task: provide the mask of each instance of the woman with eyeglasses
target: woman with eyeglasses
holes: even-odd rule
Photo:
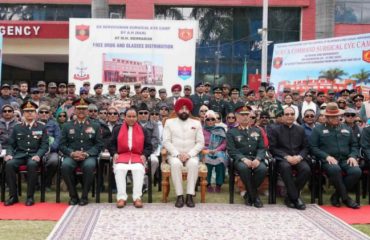
[[[62,110],[63,111],[58,112],[56,116],[56,120],[59,125],[60,129],[62,129],[64,125],[68,120],[68,117],[67,112]]]
[[[343,97],[339,97],[337,100],[337,102],[339,109],[346,110],[348,108],[347,103],[347,102]]]
[[[237,124],[235,113],[231,112],[227,114],[226,119],[226,123],[228,130],[229,130],[238,126],[238,122]]]
[[[75,107],[72,104],[75,99],[76,98],[72,95],[68,95],[63,104],[60,106],[56,112],[56,116],[57,115],[61,112],[64,111],[67,113],[67,121],[71,120],[73,116],[75,111]]]
[[[358,115],[359,113],[360,115],[361,108],[363,104],[364,98],[365,97],[361,94],[356,94],[352,99],[352,100],[354,104],[353,105],[354,109]]]
[[[284,109],[288,107],[292,107],[295,111],[295,121],[296,123],[299,116],[299,111],[298,106],[297,106],[293,103],[293,99],[292,95],[288,94],[286,96],[285,94],[284,101],[284,105],[282,106],[283,108]]]
[[[224,128],[225,130],[226,132],[227,130],[227,126],[223,121],[221,114],[219,112],[215,112],[216,118],[216,126],[220,126]]]
[[[308,109],[311,109],[316,113],[314,114],[318,116],[320,112],[320,110],[318,106],[313,100],[313,94],[309,91],[307,91],[304,96],[304,99],[301,105],[298,106],[299,112],[299,116],[297,120],[298,123],[302,124],[305,111]]]
[[[302,127],[304,128],[305,134],[308,140],[310,138],[312,131],[315,126],[316,118],[315,112],[311,109],[307,109],[304,114]]]
[[[208,192],[213,192],[220,193],[222,184],[224,183],[225,173],[226,156],[225,152],[226,148],[226,132],[224,128],[220,126],[216,126],[216,115],[214,111],[208,110],[205,114],[205,124],[203,128],[203,133],[205,141],[205,149],[209,150],[209,152],[205,157],[205,162],[207,166],[208,170],[207,179],[208,184],[207,189]],[[214,189],[211,183],[213,168],[215,168],[216,176],[216,185]]]
[[[199,110],[199,117],[203,126],[205,123],[205,115],[208,110],[209,110],[208,106],[204,105],[202,105]]]
[[[357,115],[356,111],[355,110],[351,108],[347,108],[344,113],[344,124],[351,128],[353,136],[359,141],[360,141],[360,137],[362,132],[362,128],[357,124],[355,122]]]

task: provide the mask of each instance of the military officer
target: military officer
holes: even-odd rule
[[[336,190],[330,199],[333,206],[340,207],[340,198],[346,206],[357,210],[360,206],[348,196],[348,190],[351,190],[359,180],[361,176],[361,170],[358,165],[357,159],[358,155],[358,143],[353,135],[350,127],[340,123],[340,116],[343,115],[344,111],[340,109],[336,103],[332,102],[327,104],[327,108],[320,113],[325,115],[327,120],[326,124],[318,124],[313,130],[310,141],[311,149],[312,153],[318,160],[322,162],[322,166]],[[343,178],[342,174],[343,170],[346,174]]]
[[[213,89],[213,93],[214,93],[213,97],[210,101],[209,105],[209,109],[219,113],[222,115],[222,119],[226,117],[226,112],[228,104],[223,99],[222,92],[222,88],[220,87],[214,87]]]
[[[5,171],[7,183],[9,187],[10,198],[4,202],[5,207],[18,202],[17,188],[16,183],[16,172],[18,171],[18,167],[22,165],[27,165],[27,199],[25,203],[26,206],[32,206],[34,203],[34,193],[37,180],[37,171],[39,163],[48,150],[49,144],[46,129],[44,124],[36,121],[36,109],[39,107],[34,103],[28,100],[21,105],[21,109],[23,110],[24,122],[15,126],[9,141],[9,146],[6,151],[6,155],[4,159],[6,162]]]
[[[204,105],[208,106],[209,105],[210,97],[204,93],[204,85],[201,81],[200,83],[196,84],[195,89],[195,94],[191,95],[190,98],[193,104],[193,108],[192,115],[198,117],[199,115],[199,111],[201,106]]]
[[[60,98],[57,94],[57,86],[55,82],[50,82],[48,85],[48,94],[46,94],[45,99],[45,101],[49,103],[48,105],[50,106],[52,114],[53,113],[54,113],[59,106],[60,104],[61,99]]]
[[[102,107],[103,100],[104,100],[108,99],[103,95],[103,84],[99,83],[97,83],[96,85],[95,83],[93,90],[94,88],[95,94],[90,97],[90,100],[100,108]]]
[[[263,205],[258,195],[257,189],[261,184],[266,176],[267,170],[266,164],[264,163],[265,149],[261,131],[258,127],[252,126],[254,122],[249,116],[249,113],[253,110],[248,106],[242,106],[236,110],[238,124],[240,125],[236,128],[230,129],[227,134],[227,150],[230,156],[233,160],[234,167],[237,169],[243,182],[246,187],[248,194],[245,198],[245,205],[254,206],[260,209]]]
[[[227,114],[229,114],[231,112],[235,112],[235,110],[243,106],[244,106],[244,102],[240,99],[239,94],[239,89],[237,88],[233,88],[230,90],[230,94],[231,96],[229,102],[228,100]]]
[[[69,204],[74,205],[78,204],[82,206],[88,204],[88,193],[93,181],[94,175],[94,171],[96,167],[96,160],[103,146],[103,142],[99,125],[98,123],[91,121],[87,119],[89,101],[82,99],[78,99],[73,102],[75,108],[76,120],[66,123],[63,128],[60,144],[60,151],[64,154],[64,158],[61,169],[62,175],[65,181],[69,191],[70,199]],[[76,189],[76,185],[74,171],[79,165],[83,173],[83,190],[81,199],[79,199]]]
[[[276,118],[276,113],[279,111],[283,111],[282,107],[281,102],[276,99],[275,96],[275,89],[273,86],[269,86],[266,90],[267,90],[267,97],[262,101],[261,105],[262,111],[267,112],[268,112],[271,118]]]

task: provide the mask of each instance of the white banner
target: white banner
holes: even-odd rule
[[[122,85],[140,83],[146,86],[154,86],[158,89],[163,87],[170,91],[172,84],[194,85],[196,39],[198,35],[198,21],[139,20],[105,19],[70,19],[69,32],[69,82],[75,82],[78,90],[84,81],[89,81],[92,88],[96,83],[111,84],[116,84],[118,89]]]

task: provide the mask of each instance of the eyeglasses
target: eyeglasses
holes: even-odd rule
[[[312,115],[306,115],[303,117],[308,118],[314,118],[316,116]]]
[[[107,112],[103,111],[102,111],[98,113],[101,114],[105,114],[106,116]]]
[[[118,115],[118,113],[116,112],[108,112],[108,115]]]
[[[235,117],[227,117],[227,119],[235,119]]]
[[[27,113],[32,113],[36,111],[34,110],[25,110],[22,112]]]
[[[362,123],[360,124],[364,123],[360,120],[356,120],[353,122],[357,124]]]
[[[207,118],[206,121],[208,122],[212,121],[216,121],[216,119],[214,118]]]
[[[149,115],[154,116],[159,116],[159,113],[152,113]]]
[[[89,110],[90,113],[94,112],[98,112],[98,110]]]
[[[256,119],[256,117],[254,116],[250,116],[251,119]]]
[[[4,110],[1,112],[6,113],[11,113],[15,111],[11,110]]]
[[[355,117],[357,115],[353,113],[351,114],[344,114],[345,117]]]
[[[63,117],[66,118],[66,115],[59,115],[59,118]]]
[[[325,110],[327,108],[325,107],[320,107],[321,110]]]
[[[18,115],[15,115],[16,118],[20,118],[22,116]]]
[[[285,116],[295,116],[295,113],[284,113]]]
[[[138,112],[139,115],[148,115],[148,112],[144,111],[146,112]]]
[[[215,118],[218,120],[221,120],[221,118],[219,117]]]
[[[269,117],[265,116],[261,116],[260,119],[269,119]]]
[[[49,114],[49,111],[39,111],[39,114]]]

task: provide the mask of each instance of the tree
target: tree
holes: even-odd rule
[[[344,76],[349,74],[346,73],[342,70],[338,68],[334,68],[332,69],[324,70],[320,71],[321,77],[325,78],[331,81],[334,81],[336,79],[342,79],[343,75]]]
[[[361,69],[359,73],[355,74],[354,73],[351,77],[356,79],[358,83],[363,83],[365,84],[369,82],[370,78],[370,71],[366,71],[365,69]]]

